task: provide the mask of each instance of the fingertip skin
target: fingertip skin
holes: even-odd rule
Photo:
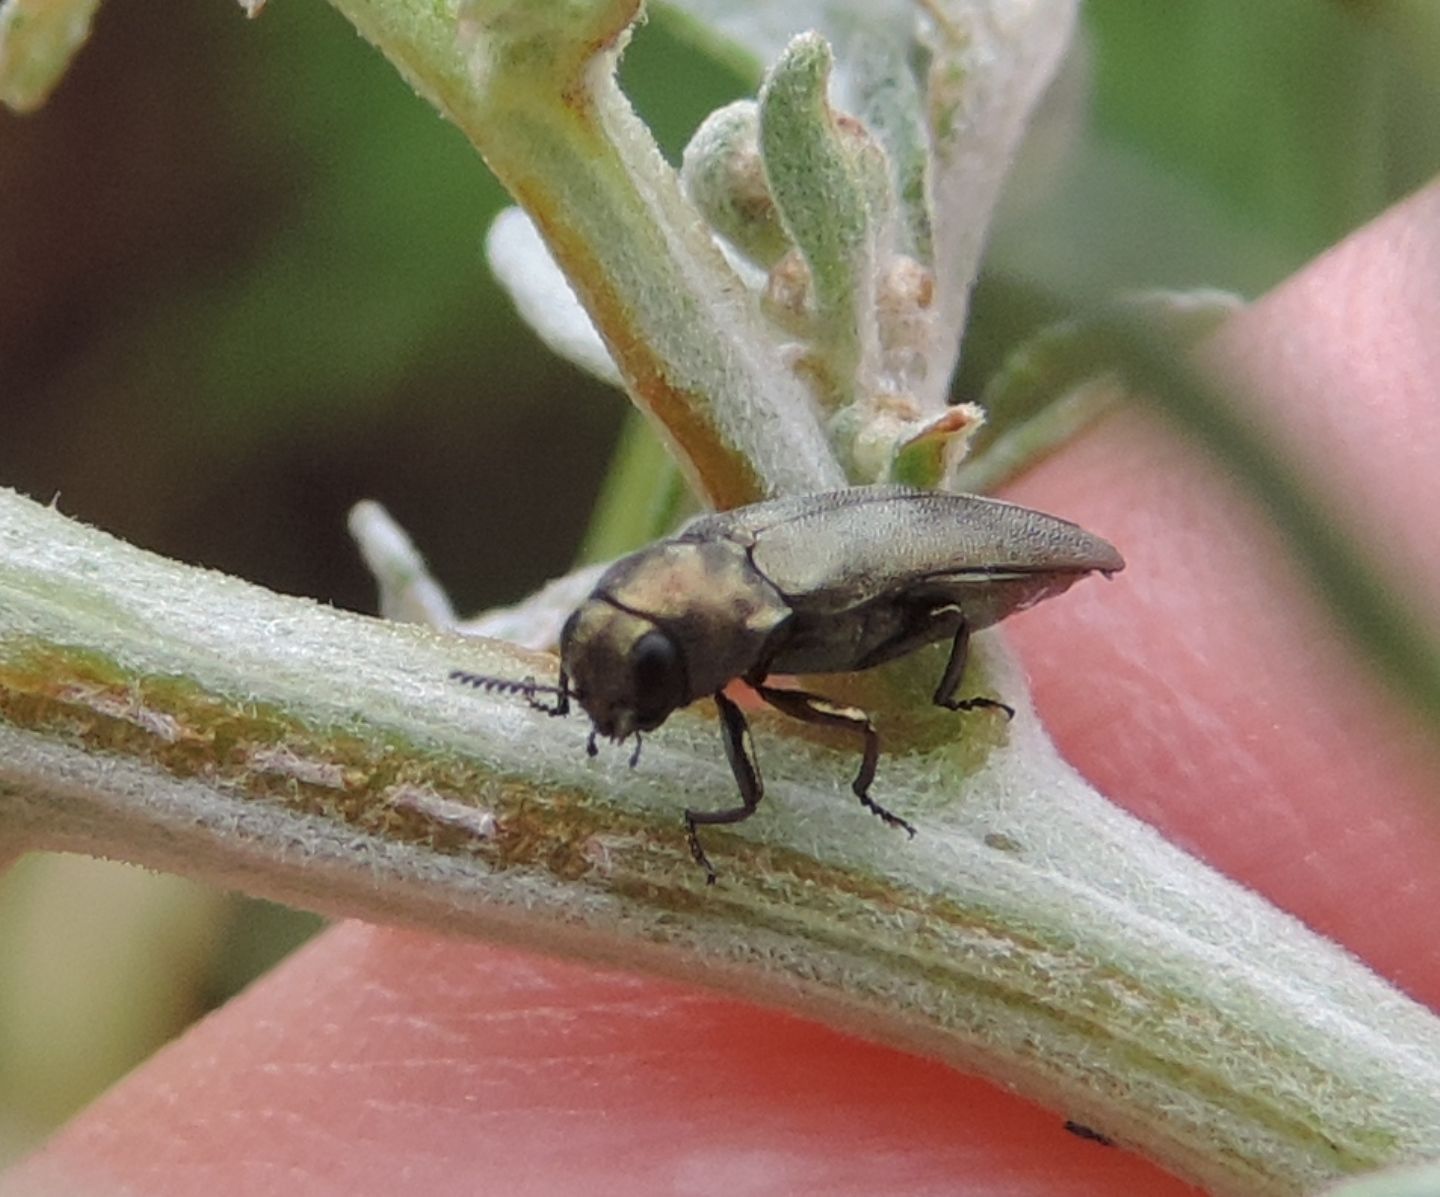
[[[1239,490],[1224,469],[1150,412],[1120,411],[1006,491],[1020,503],[1064,511],[1121,547],[1128,567],[1110,586],[1077,588],[1065,601],[1019,615],[1005,626],[1030,671],[1038,707],[1062,750],[1102,791],[1180,843],[1352,950],[1415,998],[1440,1008],[1440,951],[1430,912],[1440,908],[1440,764],[1435,733],[1384,686],[1319,601],[1262,508]],[[1230,320],[1206,350],[1207,359],[1235,383],[1234,396],[1301,464],[1351,532],[1423,612],[1440,610],[1440,537],[1422,512],[1440,509],[1440,338],[1414,334],[1440,323],[1440,186],[1429,187]]]
[[[331,930],[104,1097],[19,1170],[0,1179],[0,1191],[77,1194],[143,1193],[148,1197],[377,1197],[401,1190],[452,1197],[501,1194],[631,1197],[635,1194],[835,1194],[841,1197],[950,1193],[960,1177],[966,1189],[1025,1197],[1061,1192],[1070,1197],[1180,1197],[1195,1192],[1124,1151],[1102,1151],[1064,1131],[1064,1119],[938,1064],[852,1039],[816,1024],[686,986],[407,931],[345,924]]]

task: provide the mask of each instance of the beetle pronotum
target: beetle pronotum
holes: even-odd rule
[[[558,686],[452,671],[452,678],[476,687],[522,693],[537,709],[565,715],[575,699],[593,722],[587,749],[593,756],[597,734],[618,742],[635,735],[637,760],[640,734],[659,727],[672,712],[708,694],[718,707],[727,755],[742,803],[722,810],[684,810],[690,850],[712,884],[717,876],[699,840],[699,826],[738,823],[753,814],[764,792],[744,715],[723,688],[741,678],[769,705],[802,721],[851,731],[862,738],[864,754],[852,787],[860,802],[887,823],[915,834],[911,825],[869,797],[879,755],[879,737],[867,713],[808,692],[768,685],[771,674],[812,674],[865,670],[946,638],[952,645],[932,702],[947,709],[1010,708],[988,697],[957,698],[972,633],[1064,590],[1089,572],[1115,573],[1125,564],[1113,546],[1068,521],[996,499],[874,485],[769,501],[691,520],[678,533],[614,562],[563,626]]]

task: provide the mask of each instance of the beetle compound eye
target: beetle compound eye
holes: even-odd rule
[[[631,652],[629,661],[634,688],[635,714],[641,729],[648,729],[659,725],[671,711],[684,704],[686,685],[684,666],[677,648],[665,633],[655,630],[647,633],[638,640]]]
[[[638,640],[631,654],[631,665],[637,686],[643,691],[656,691],[669,687],[678,675],[680,663],[678,653],[673,643],[662,631],[650,631]]]

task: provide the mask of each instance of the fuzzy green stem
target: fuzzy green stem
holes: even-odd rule
[[[0,102],[21,113],[33,112],[44,104],[87,39],[99,0],[0,0]]]
[[[777,344],[679,187],[678,180],[613,80],[614,62],[636,4],[604,0],[542,5],[473,2],[464,10],[473,59],[457,43],[458,0],[331,0],[391,60],[414,86],[462,129],[535,223],[604,339],[635,401],[657,421],[699,490],[714,506],[731,507],[769,494],[798,493],[840,485],[843,480],[802,386],[786,369]]]
[[[871,379],[876,369],[874,290],[879,247],[879,213],[889,198],[887,168],[883,153],[853,118],[845,128],[829,105],[827,92],[834,58],[827,43],[814,33],[797,36],[773,68],[759,99],[760,143],[770,188],[786,230],[809,266],[815,309],[817,346],[825,363],[831,402],[841,406],[855,402],[857,387]]]
[[[649,739],[638,770],[621,750],[586,759],[583,723],[544,718],[513,696],[478,695],[446,680],[449,669],[545,678],[554,660],[338,612],[146,555],[8,492],[0,492],[0,842],[91,852],[194,875],[331,913],[410,921],[693,978],[983,1072],[1225,1193],[1294,1194],[1336,1177],[1440,1153],[1440,1023],[1331,945],[1184,855],[1094,794],[1057,759],[1025,706],[978,778],[963,776],[949,747],[884,756],[878,785],[886,802],[920,827],[913,842],[876,823],[847,794],[855,757],[788,737],[773,719],[755,719],[770,795],[756,820],[706,839],[722,883],[709,889],[687,855],[679,809],[734,802],[710,711],[683,711]],[[983,711],[956,723],[961,734],[979,726]]]

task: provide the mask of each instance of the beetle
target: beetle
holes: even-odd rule
[[[1114,546],[1070,522],[1015,504],[977,496],[878,484],[774,500],[695,518],[675,534],[614,562],[562,627],[558,686],[451,671],[451,678],[479,688],[522,693],[536,709],[563,716],[574,699],[593,722],[586,750],[593,756],[597,734],[618,743],[635,736],[634,765],[642,734],[659,727],[676,710],[709,695],[719,710],[725,752],[742,799],[737,807],[684,811],[690,851],[712,885],[717,875],[699,839],[699,827],[742,822],[754,813],[764,792],[745,716],[723,688],[740,678],[766,703],[797,719],[854,733],[862,739],[862,759],[851,788],[862,804],[886,823],[914,834],[913,827],[869,796],[879,757],[879,737],[868,714],[810,692],[768,684],[772,674],[820,674],[866,670],[947,638],[952,646],[932,701],[949,710],[1012,709],[993,698],[957,698],[972,634],[1063,590],[1092,571],[1111,576],[1125,566]]]

